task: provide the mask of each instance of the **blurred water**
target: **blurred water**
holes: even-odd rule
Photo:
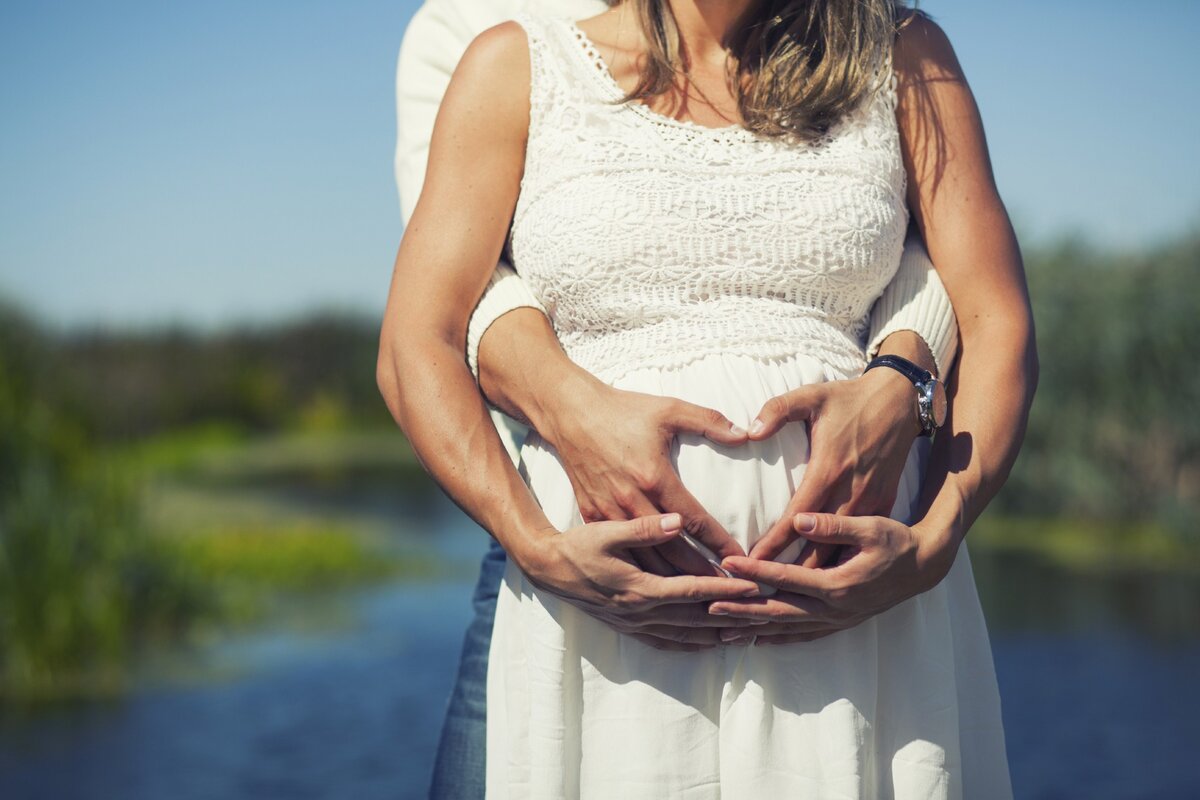
[[[298,605],[263,631],[236,636],[195,651],[173,652],[147,662],[140,688],[123,701],[58,709],[31,719],[5,718],[0,727],[0,798],[183,800],[206,798],[416,798],[425,796],[430,765],[469,610],[470,579],[458,578],[348,592]],[[1194,682],[1200,671],[1200,588],[1192,581],[1159,577],[1111,579],[1075,577],[1019,558],[973,557],[991,627],[1014,782],[1020,798],[1200,798],[1200,698]],[[428,511],[440,553],[467,564],[483,551],[485,537],[447,503],[436,503]]]
[[[232,665],[238,673],[219,682],[189,686],[158,686],[141,690],[127,701],[62,711],[45,718],[7,725],[0,740],[0,798],[71,798],[176,798],[405,798],[422,796],[466,615],[466,585],[399,586],[354,597],[359,616],[352,629],[324,634],[265,635],[225,644],[214,660],[219,671]]]

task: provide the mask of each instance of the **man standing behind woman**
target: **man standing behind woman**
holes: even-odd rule
[[[506,264],[501,262],[470,322],[466,355],[486,395],[497,407],[533,422],[543,436],[558,435],[555,444],[574,480],[580,506],[595,519],[633,517],[629,497],[659,510],[683,512],[685,529],[719,555],[733,555],[726,532],[694,501],[664,463],[663,440],[684,432],[726,436],[730,424],[709,409],[588,385],[587,417],[568,412],[570,388],[579,381],[549,378],[572,375],[573,366],[548,341],[551,333],[538,303]],[[785,420],[821,417],[826,436],[814,442],[808,473],[789,510],[864,515],[887,514],[905,461],[918,431],[911,413],[912,387],[879,369],[849,386],[810,385],[789,394],[758,438],[770,436]],[[399,137],[396,166],[404,217],[407,222],[421,186],[432,122],[444,89],[463,49],[477,33],[524,10],[581,19],[604,10],[602,0],[503,2],[496,0],[428,0],[414,16],[402,46],[398,77]],[[899,271],[871,314],[867,356],[890,351],[945,376],[954,358],[957,335],[949,301],[918,237],[910,234]],[[483,698],[488,632],[504,555],[493,539],[476,592],[477,617],[469,631],[439,753],[433,796],[468,797],[483,794]],[[705,602],[682,603],[670,579],[653,585],[662,589],[653,613],[632,613],[554,577],[555,564],[542,564],[550,583],[564,596],[617,628],[663,647],[700,648],[749,636],[746,618],[716,619],[705,613]],[[910,582],[875,580],[870,599],[825,617],[826,628],[815,631],[809,623],[789,630],[787,621],[755,628],[760,640],[792,641],[848,627],[920,590]],[[649,573],[702,572],[706,566],[687,550],[648,550],[638,559]],[[613,572],[594,557],[588,580],[617,590],[637,577]],[[492,412],[511,447],[523,431]],[[996,422],[1021,422],[1022,408],[1013,408]],[[793,514],[787,513],[772,534],[783,537]],[[885,554],[884,575],[894,578]]]

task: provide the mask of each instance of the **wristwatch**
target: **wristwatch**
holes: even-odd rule
[[[910,361],[899,356],[889,354],[876,357],[869,362],[864,371],[881,366],[889,367],[901,373],[912,382],[917,391],[917,415],[922,428],[921,435],[929,437],[944,424],[947,411],[947,400],[943,384],[928,371]]]

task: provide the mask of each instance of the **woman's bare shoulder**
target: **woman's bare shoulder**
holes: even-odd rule
[[[530,113],[529,91],[530,65],[526,34],[517,22],[509,20],[484,30],[471,41],[452,73],[450,83],[438,109],[431,138],[425,182],[413,218],[423,218],[432,212],[441,224],[456,214],[476,215],[475,221],[498,209],[510,207],[515,200],[523,168]],[[463,221],[463,230],[471,228],[472,221]]]
[[[516,20],[506,20],[482,31],[471,40],[455,68],[443,103],[460,112],[486,114],[493,125],[500,126],[510,122],[524,130],[528,121],[531,64],[527,32]]]
[[[523,63],[527,68],[529,63],[528,35],[521,23],[514,19],[509,19],[485,29],[476,35],[468,45],[460,61],[460,66],[466,64],[476,64],[489,67],[518,67]]]
[[[962,71],[949,38],[941,26],[925,13],[913,10],[904,10],[901,25],[895,42],[893,60],[898,77],[902,82],[906,79],[962,78]]]

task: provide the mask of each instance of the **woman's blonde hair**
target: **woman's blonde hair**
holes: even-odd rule
[[[872,92],[880,88],[890,61],[894,36],[912,14],[898,0],[761,0],[750,23],[738,30],[728,44],[731,52],[731,81],[744,127],[767,137],[792,136],[805,142],[817,139]],[[630,3],[638,18],[649,45],[646,62],[637,85],[621,99],[625,102],[657,97],[676,88],[676,76],[685,73],[679,32],[668,0],[606,0],[610,6]]]

